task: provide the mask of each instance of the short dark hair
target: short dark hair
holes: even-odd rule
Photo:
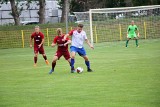
[[[78,27],[83,28],[83,24],[78,24]]]

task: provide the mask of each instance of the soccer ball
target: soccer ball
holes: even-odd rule
[[[77,67],[76,72],[78,73],[82,73],[83,72],[83,68],[81,67]]]

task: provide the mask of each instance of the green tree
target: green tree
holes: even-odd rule
[[[38,6],[39,4],[39,10],[37,14],[39,15],[39,22],[40,24],[44,24],[45,22],[45,9],[46,1],[44,0],[37,0],[39,1]]]
[[[60,5],[60,9],[62,10],[61,21],[61,22],[65,22],[66,18],[66,14],[67,16],[69,12],[70,2],[70,0],[57,0],[59,5]]]
[[[1,0],[0,2],[1,4],[6,3],[6,5],[9,1],[11,6],[11,11],[13,11],[9,14],[12,15],[13,19],[14,19],[15,25],[20,25],[20,20],[19,16],[20,16],[23,9],[23,5],[19,6],[18,6],[20,1],[22,0]]]
[[[78,1],[72,0],[71,0],[70,9],[70,13],[77,12],[81,12],[85,11],[84,8],[83,4],[76,2]]]
[[[20,25],[20,16],[23,10],[24,10],[23,6],[26,5],[27,5],[27,7],[28,9],[30,5],[29,4],[33,2],[31,1],[38,1],[38,4],[36,5],[39,5],[39,10],[37,14],[39,15],[39,21],[42,25],[45,21],[45,13],[44,15],[45,11],[45,0],[24,0],[28,2],[25,4],[19,5],[20,1],[25,1],[23,0],[1,0],[0,2],[1,4],[6,3],[6,5],[9,1],[11,5],[11,11],[10,16],[11,14],[14,20],[15,24],[16,25]]]
[[[106,6],[104,4],[106,0],[71,0],[70,8],[70,12],[75,12],[73,11],[80,12],[89,11],[89,9],[102,8]]]
[[[160,4],[160,0],[132,0],[132,1],[134,5],[134,6],[138,6],[151,5],[159,5]]]
[[[120,7],[125,7],[126,5],[125,0],[105,0],[105,7],[107,8]]]
[[[133,5],[133,4],[132,0],[124,0],[126,8],[127,7],[132,7]]]

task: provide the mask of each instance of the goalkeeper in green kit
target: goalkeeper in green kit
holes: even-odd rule
[[[139,31],[137,26],[135,25],[133,20],[132,19],[131,25],[128,26],[127,32],[127,36],[126,47],[128,47],[129,40],[132,38],[134,38],[136,45],[136,47],[139,47],[138,43]],[[137,33],[137,34],[136,35],[136,33]],[[138,37],[137,38],[137,36],[138,36]]]

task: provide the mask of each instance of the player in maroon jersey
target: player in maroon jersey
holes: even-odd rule
[[[57,48],[56,54],[55,55],[53,59],[52,66],[52,68],[49,73],[50,75],[53,71],[54,73],[54,69],[56,65],[56,61],[59,59],[60,59],[61,56],[65,56],[64,57],[69,63],[70,65],[70,54],[68,50],[68,44],[72,42],[71,41],[68,37],[65,41],[63,41],[64,35],[62,32],[62,30],[63,29],[59,28],[57,30],[57,35],[54,39],[52,44],[51,45],[52,47],[56,46],[56,43],[58,47]]]
[[[37,63],[38,51],[41,55],[42,53],[43,58],[44,58],[47,65],[49,65],[49,62],[48,62],[46,54],[45,54],[43,46],[44,42],[44,35],[41,31],[40,33],[40,29],[39,26],[35,26],[35,31],[36,32],[32,33],[30,40],[30,46],[32,49],[32,39],[34,39],[34,55],[35,53],[34,58],[34,65],[35,67]]]

